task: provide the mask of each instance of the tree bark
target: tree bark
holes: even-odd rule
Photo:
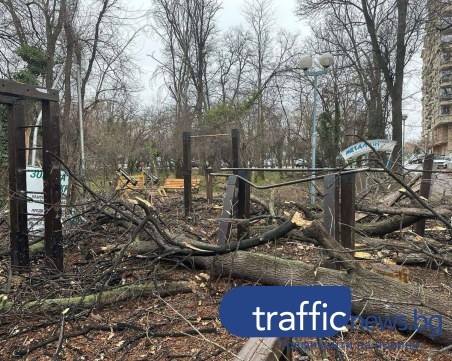
[[[171,282],[164,284],[151,283],[149,284],[131,284],[100,292],[83,296],[52,299],[47,299],[28,301],[18,306],[11,301],[0,303],[0,312],[4,314],[16,307],[41,313],[52,312],[57,312],[69,307],[90,308],[96,305],[105,306],[114,303],[140,297],[147,295],[158,294],[161,296],[166,296],[183,293],[189,293],[193,291],[186,282]]]
[[[375,206],[364,204],[358,205],[356,205],[356,210],[360,211],[379,214],[400,215],[405,215],[421,217],[430,218],[436,218],[429,210],[421,208],[403,207],[395,207],[379,206]],[[451,210],[441,208],[437,208],[436,212],[445,216],[450,216],[452,212]]]
[[[415,216],[407,216],[399,215],[374,223],[356,224],[355,229],[360,235],[364,234],[368,236],[383,236],[390,233],[400,230],[411,225],[415,223],[423,217]]]
[[[259,282],[265,285],[297,286],[346,286],[352,289],[352,310],[353,314],[379,315],[383,318],[387,316],[405,315],[409,323],[413,322],[413,313],[416,308],[419,315],[443,315],[442,335],[435,337],[430,337],[430,331],[421,330],[417,331],[437,344],[446,345],[452,343],[452,317],[449,312],[451,305],[450,299],[445,295],[429,291],[418,285],[411,285],[362,269],[358,269],[348,273],[319,267],[302,262],[283,259],[267,255],[238,251],[238,252],[222,256],[216,259],[209,257],[195,257],[196,266],[211,270],[218,275],[235,278],[245,279],[254,282]]]

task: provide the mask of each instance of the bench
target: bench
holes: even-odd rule
[[[167,178],[165,181],[164,185],[159,187],[159,193],[162,195],[166,196],[166,190],[183,190],[184,188],[184,179],[176,178]],[[191,187],[193,191],[195,191],[199,190],[201,179],[197,178],[192,178],[191,183]]]
[[[137,191],[138,192],[147,192],[151,190],[155,186],[156,186],[159,180],[157,176],[143,172],[137,174],[129,175],[123,171],[118,171],[118,180],[116,186],[116,190],[121,190],[127,192]]]
[[[119,175],[118,181],[116,187],[117,190],[135,191],[142,190],[140,191],[146,190],[145,181],[145,176],[142,172],[141,174],[137,174],[129,176],[129,178],[135,181],[135,185],[127,179],[124,175],[120,174]]]

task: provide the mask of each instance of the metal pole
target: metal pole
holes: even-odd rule
[[[58,83],[59,82],[64,70],[66,64],[62,64],[61,68],[57,75],[57,76],[52,84],[52,89],[55,88]],[[38,128],[35,128],[33,132],[32,148],[36,148],[37,146]],[[31,165],[34,166],[36,165],[36,149],[32,149],[31,154]],[[37,126],[41,125],[42,121],[42,110],[41,110],[38,117],[36,121],[36,126]]]
[[[316,110],[317,102],[317,96],[318,76],[317,73],[314,77],[314,92],[313,113],[312,136],[311,142],[312,162],[312,168],[316,168],[316,126],[317,108]],[[313,178],[310,185],[310,203],[315,205],[316,201],[316,196],[315,181]],[[312,176],[315,177],[315,171],[316,170],[312,171]]]
[[[187,218],[192,209],[192,199],[191,176],[192,169],[191,164],[191,132],[183,132],[182,136],[183,140],[183,166],[184,188],[184,213]]]
[[[80,134],[80,174],[84,176],[85,170],[85,163],[84,142],[84,138],[83,115],[83,104],[81,96],[81,68],[80,64],[78,64],[77,69],[77,89],[78,103]]]
[[[402,115],[402,122],[403,126],[402,133],[402,148],[401,152],[402,160],[402,167],[404,164],[404,155],[405,137],[405,122],[407,118],[406,115]]]

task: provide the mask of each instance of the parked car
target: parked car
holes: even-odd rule
[[[305,160],[301,158],[297,158],[299,159],[294,159],[293,164],[294,162],[295,167],[299,168],[300,167],[308,167],[308,162]]]
[[[268,159],[264,159],[264,167],[275,167],[277,164],[277,159],[275,158],[270,158]]]
[[[448,165],[448,159],[443,155],[435,155],[433,161],[434,169],[446,169]]]
[[[422,164],[424,160],[425,155],[421,154],[419,155],[414,155],[408,162],[408,164]]]
[[[191,162],[191,166],[194,168],[199,168],[200,162],[197,160],[192,160]]]

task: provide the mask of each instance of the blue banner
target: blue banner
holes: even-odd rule
[[[225,295],[220,305],[219,313],[222,324],[230,333],[240,337],[327,337],[335,335],[346,326],[350,319],[351,307],[351,293],[349,288],[344,286],[246,286],[233,289]]]

